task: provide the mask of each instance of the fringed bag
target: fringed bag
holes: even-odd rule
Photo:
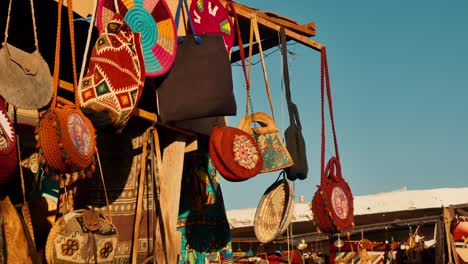
[[[95,135],[95,131],[93,126],[89,119],[85,117],[77,105],[57,97],[59,76],[60,58],[61,14],[62,5],[58,4],[58,23],[54,75],[54,94],[50,108],[46,113],[41,116],[39,123],[36,129],[36,138],[38,142],[39,153],[43,156],[42,162],[47,164],[47,167],[57,173],[61,173],[82,172],[88,176],[94,171]],[[68,16],[70,29],[73,72],[74,90],[77,87],[74,38],[73,13],[72,9],[68,8]],[[61,106],[57,105],[61,102]],[[72,1],[69,1],[70,6]]]
[[[5,32],[5,39],[0,50],[0,64],[2,68],[0,72],[0,95],[4,97],[8,102],[18,107],[29,109],[38,109],[44,107],[50,102],[53,92],[52,79],[48,65],[39,52],[34,11],[33,1],[30,0],[30,4],[35,44],[35,51],[31,53],[26,52],[7,43],[12,0],[9,1],[8,14]]]
[[[354,228],[354,213],[353,198],[350,187],[343,177],[340,162],[334,122],[333,111],[326,53],[325,46],[321,51],[321,91],[322,103],[321,107],[322,121],[321,154],[321,180],[312,202],[313,220],[321,232],[330,234],[340,232],[344,230]],[[328,101],[331,122],[335,149],[335,156],[330,158],[325,168],[325,150],[324,97],[325,89],[324,82],[326,82],[326,90]]]

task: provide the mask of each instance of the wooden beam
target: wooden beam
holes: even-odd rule
[[[257,22],[261,25],[267,27],[276,31],[280,30],[281,26],[263,17],[258,15],[259,13],[255,10],[248,10],[237,3],[233,2],[234,6],[235,6],[237,15],[247,19],[250,19],[257,15]],[[323,48],[323,45],[306,37],[305,36],[295,32],[292,30],[285,27],[285,32],[288,37],[300,43],[319,51]]]
[[[197,134],[185,129],[184,129],[169,125],[160,123],[156,114],[142,109],[137,108],[134,113],[134,116],[156,124],[157,125],[178,133],[184,135],[186,139],[186,145],[185,152],[190,152],[196,150],[198,147],[197,138]],[[73,84],[59,79],[59,87],[67,91],[72,92],[74,91]]]

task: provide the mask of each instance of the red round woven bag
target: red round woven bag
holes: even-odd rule
[[[226,127],[220,128],[215,126],[210,137],[210,142],[209,151],[215,167],[220,174],[228,181],[244,181],[257,175],[261,170],[263,166],[263,158],[256,142],[249,134],[239,129],[232,127]]]
[[[354,225],[353,221],[354,215],[353,196],[348,183],[342,178],[340,162],[336,157],[332,157],[328,162],[324,173],[321,177],[321,182],[312,200],[313,220],[321,232],[331,234],[341,232],[347,229],[352,229]]]
[[[2,97],[0,97],[0,186],[5,185],[10,180],[13,175],[17,165],[18,161],[16,147],[17,142],[16,135],[14,130],[13,125],[7,113],[5,103]]]

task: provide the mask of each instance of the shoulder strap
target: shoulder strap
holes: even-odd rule
[[[34,37],[35,45],[36,50],[39,50],[38,45],[37,31],[36,26],[35,13],[33,0],[30,0],[30,4],[32,20]],[[6,43],[8,38],[9,24],[11,16],[11,10],[12,0],[10,0],[9,3],[7,20],[4,37],[4,42]]]

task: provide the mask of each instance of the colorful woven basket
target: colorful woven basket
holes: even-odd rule
[[[227,51],[230,52],[234,42],[233,24],[226,9],[219,0],[193,0],[190,7],[190,18],[194,27],[196,34],[209,33],[218,33],[222,35],[224,40]]]
[[[165,1],[166,0],[130,0],[128,1],[118,1],[118,9],[124,20],[131,27],[133,31],[141,33],[146,76],[151,77],[155,77],[163,75],[171,68],[176,56],[177,42],[177,37],[176,28],[172,14]],[[99,0],[97,12],[97,27],[101,33],[105,24],[114,16],[114,0]]]
[[[254,231],[257,238],[261,243],[268,243],[274,240],[278,236],[285,232],[291,221],[294,211],[294,191],[292,185],[285,177],[284,170],[278,179],[266,190],[257,207],[254,220]]]
[[[7,113],[5,103],[2,97],[0,97],[0,165],[0,186],[4,185],[10,180],[13,175],[16,168],[17,162],[17,154],[16,150],[17,140],[13,125]]]

